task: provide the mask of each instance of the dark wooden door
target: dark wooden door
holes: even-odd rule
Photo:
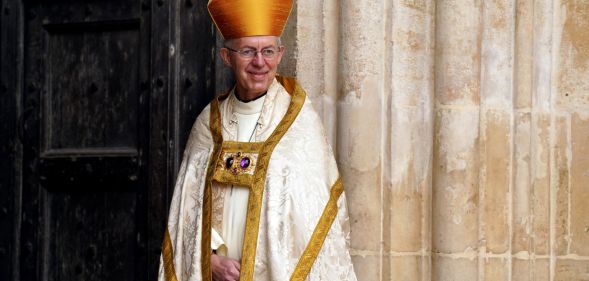
[[[14,113],[16,150],[10,156],[17,171],[5,181],[15,185],[8,195],[14,199],[6,209],[15,219],[10,224],[6,215],[0,223],[10,226],[10,237],[3,235],[3,239],[10,241],[10,251],[0,252],[0,260],[9,262],[11,267],[1,267],[0,275],[16,280],[155,280],[162,237],[175,176],[190,125],[215,92],[214,64],[215,34],[206,11],[206,2],[195,4],[190,1],[136,0],[62,1],[27,1],[19,5],[20,21],[13,29],[4,27],[0,29],[21,32],[11,40],[18,48],[22,61],[15,60],[13,71],[20,72],[16,77],[14,97]],[[3,75],[10,70],[3,66]]]
[[[147,280],[146,244],[147,222],[146,194],[148,142],[149,88],[144,86],[149,79],[149,26],[141,23],[145,17],[135,0],[114,2],[46,1],[26,5],[24,91],[23,209],[21,275],[22,280]]]

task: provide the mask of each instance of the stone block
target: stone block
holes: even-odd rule
[[[562,0],[559,6],[561,13],[554,13],[557,20],[559,33],[558,60],[557,92],[555,96],[556,104],[559,108],[583,108],[585,111],[589,105],[589,70],[589,32],[589,6],[585,1],[571,0]]]
[[[389,226],[390,236],[385,236],[385,250],[399,252],[418,252],[424,247],[425,239],[424,235],[425,231],[428,227],[428,223],[424,219],[424,204],[422,191],[417,190],[413,185],[409,185],[399,188],[393,188],[390,200],[391,200],[390,210],[388,210],[390,221],[384,223]]]
[[[531,278],[530,264],[531,264],[530,260],[514,259],[512,263],[513,263],[512,270],[512,279],[510,280],[519,281],[534,281]]]
[[[533,51],[533,8],[534,0],[524,0],[522,1],[517,1],[516,8],[515,37],[515,64],[514,66],[515,70],[514,74],[515,86],[515,108],[519,109],[531,107],[532,87],[532,83]]]
[[[391,17],[389,30],[390,44],[390,60],[386,63],[391,72],[390,81],[393,94],[393,103],[397,105],[418,106],[426,100],[431,100],[433,96],[432,86],[434,50],[432,45],[434,34],[433,36],[434,17],[433,12],[435,4],[430,1],[415,0],[393,3],[390,12]]]
[[[571,209],[570,213],[571,219],[571,253],[589,257],[589,116],[586,114],[573,113],[571,123],[572,158],[571,169]]]
[[[510,207],[509,204],[511,179],[510,175],[511,165],[511,118],[509,113],[498,111],[488,110],[484,115],[482,122],[483,137],[481,141],[483,178],[481,180],[482,184],[481,205],[482,209],[481,224],[481,229],[485,238],[487,251],[494,253],[503,253],[508,251],[509,243],[509,227],[510,223],[509,218]]]
[[[382,258],[382,270],[380,278],[380,280],[386,281],[384,280],[390,280],[393,275],[397,273],[393,271],[391,260],[393,258],[389,255],[383,255]]]
[[[359,250],[379,251],[381,246],[381,231],[382,227],[381,218],[381,199],[380,180],[374,173],[358,173],[349,177],[344,175],[351,173],[342,168],[344,183],[346,186],[347,199],[351,230],[351,248]]]
[[[390,169],[384,170],[386,185],[384,196],[384,221],[385,251],[410,252],[416,252],[425,247],[425,243],[429,244],[430,237],[429,230],[429,219],[431,172],[431,151],[432,144],[431,129],[429,133],[427,127],[431,127],[431,120],[426,120],[420,109],[401,107],[393,112],[391,131],[392,135],[389,156],[385,158],[385,165],[390,165]]]
[[[356,95],[373,95],[384,92],[381,88],[380,91],[366,91],[360,90],[368,80],[375,81],[380,85],[384,80],[385,68],[384,70],[383,55],[385,54],[386,42],[382,39],[385,34],[385,23],[386,15],[383,1],[375,0],[367,0],[362,2],[349,0],[344,0],[339,2],[340,7],[346,7],[340,10],[338,51],[339,53],[339,80],[341,92],[346,96],[352,91]]]
[[[432,247],[435,252],[449,253],[477,249],[479,240],[478,229],[479,196],[478,192],[479,176],[479,148],[478,144],[479,136],[479,110],[437,110],[435,122],[432,205]]]
[[[318,39],[323,37],[324,21],[322,17],[323,9],[323,3],[311,0],[300,0],[295,2],[292,12],[282,37],[283,42],[288,43],[287,47],[291,47],[292,49],[287,48],[280,65],[296,66],[296,71],[285,72],[291,75],[296,75],[299,80],[306,88],[308,94],[312,97],[316,97],[321,94],[322,85],[324,82],[323,76],[326,56],[323,46],[325,42]],[[290,26],[293,20],[296,26]],[[306,59],[297,59],[302,57]],[[284,59],[288,59],[285,63]]]
[[[433,258],[432,265],[432,281],[449,281],[464,280],[473,281],[478,280],[478,270],[477,259],[456,258],[444,257],[440,257],[438,256]]]
[[[531,156],[532,160],[531,164],[532,174],[532,202],[533,218],[532,224],[533,246],[536,255],[548,255],[550,252],[549,248],[550,230],[550,124],[550,116],[546,113],[532,114]]]
[[[531,117],[530,113],[517,113],[515,117],[514,140],[514,154],[513,173],[514,177],[513,198],[512,246],[512,252],[515,254],[521,252],[525,252],[529,254],[531,251],[531,229],[532,225],[531,206],[531,168],[530,141]]]
[[[569,220],[570,204],[570,188],[569,184],[570,172],[570,158],[569,156],[571,151],[569,134],[570,128],[569,120],[567,116],[559,116],[555,118],[555,130],[554,163],[554,169],[552,173],[555,178],[554,182],[556,191],[556,207],[554,226],[555,239],[554,246],[556,255],[564,255],[568,254],[568,249],[570,238]]]
[[[402,2],[397,5],[393,5],[391,13],[395,15],[391,19],[390,30],[392,39],[390,43],[391,54],[390,61],[386,62],[391,71],[390,82],[393,94],[393,104],[400,106],[419,106],[429,103],[433,98],[433,47],[432,43],[433,39],[433,7],[436,3],[421,0],[417,1],[412,0]]]
[[[584,281],[589,280],[589,260],[575,260],[557,259],[556,264],[555,276],[554,281]]]
[[[384,275],[382,280],[401,281],[415,281],[424,280],[424,273],[427,274],[426,269],[423,263],[430,263],[420,256],[403,256],[401,257],[390,257],[390,275]]]
[[[393,232],[400,231],[393,228],[392,225],[393,223],[392,218],[395,213],[401,212],[402,211],[393,209],[393,193],[391,183],[387,181],[384,185],[382,196],[383,196],[383,209],[382,218],[383,216],[382,225],[383,239],[382,244],[384,252],[388,253],[392,251],[392,244],[396,243],[392,239]],[[402,212],[405,213],[406,209]]]
[[[351,227],[351,246],[355,249],[362,250],[379,251],[381,246],[382,210],[382,193],[381,139],[382,133],[380,116],[370,113],[382,111],[382,106],[379,102],[379,96],[362,95],[356,96],[350,92],[349,98],[339,103],[339,109],[344,115],[339,119],[337,147],[338,161],[347,194]],[[378,87],[376,81],[367,81],[366,86]],[[380,92],[375,87],[372,92]]]
[[[483,9],[483,13],[481,67],[481,105],[488,108],[500,108],[506,110],[511,110],[513,102],[513,44],[514,38],[513,24],[515,20],[514,13],[514,1],[482,1]]]
[[[354,265],[354,269],[358,280],[368,280],[381,281],[383,280],[380,275],[382,263],[381,265],[381,257],[378,255],[368,255],[364,256],[358,255],[352,255],[352,261]]]
[[[534,260],[533,261],[533,269],[532,273],[533,275],[531,279],[535,281],[551,281],[550,270],[550,261],[547,259],[536,259]]]
[[[532,51],[533,55],[533,66],[531,70],[532,74],[532,107],[534,111],[540,111],[547,112],[551,110],[553,82],[554,59],[553,48],[553,40],[554,28],[553,17],[555,4],[550,1],[533,1],[533,29],[532,33],[533,43]]]
[[[508,264],[508,260],[504,258],[484,258],[484,280],[493,281],[499,281],[503,280],[506,281],[510,280],[509,275]]]
[[[442,0],[436,2],[436,39],[435,74],[436,79],[435,90],[437,103],[444,105],[479,105],[480,99],[481,33],[481,1],[455,0]]]

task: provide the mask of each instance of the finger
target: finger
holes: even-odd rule
[[[240,276],[240,272],[238,268],[233,267],[232,269],[231,267],[230,273],[231,271],[231,276],[235,278],[237,280],[239,280]]]

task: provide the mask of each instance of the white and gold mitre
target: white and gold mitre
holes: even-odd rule
[[[293,0],[209,0],[208,5],[208,9],[212,19],[218,29],[225,39],[231,39],[252,36],[281,36],[292,8]]]

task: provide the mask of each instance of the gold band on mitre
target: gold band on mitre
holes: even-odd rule
[[[213,21],[222,35],[224,39],[231,39],[252,36],[281,36],[292,8],[293,0],[210,0],[208,4],[208,9]]]

